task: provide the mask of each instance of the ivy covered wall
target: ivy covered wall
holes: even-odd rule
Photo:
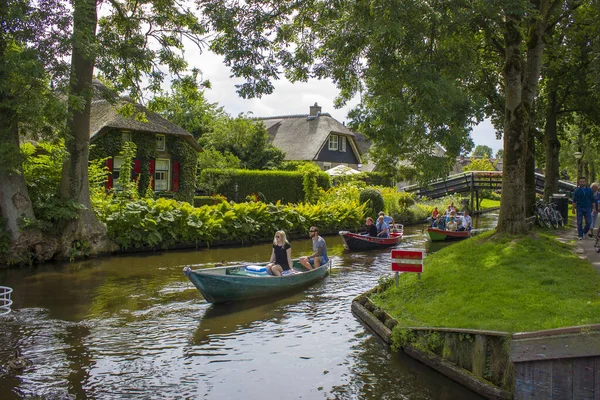
[[[183,139],[175,136],[166,135],[166,151],[170,154],[172,163],[171,180],[173,179],[173,162],[178,161],[179,163],[178,190],[175,195],[175,199],[193,203],[195,188],[197,157],[196,151]],[[140,193],[144,193],[149,184],[150,174],[150,160],[157,158],[158,155],[157,150],[156,137],[152,134],[132,132],[132,140],[137,146],[136,159],[140,159],[140,165],[139,188]],[[113,157],[117,155],[121,152],[122,146],[121,131],[116,129],[111,129],[107,133],[93,141],[90,153],[90,159]]]
[[[179,161],[180,165],[179,174],[179,188],[175,195],[175,199],[193,204],[195,188],[197,161],[197,152],[186,142],[180,138],[172,136],[167,136],[166,140],[167,150],[171,155],[173,161]]]

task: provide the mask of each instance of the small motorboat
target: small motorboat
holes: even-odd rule
[[[184,273],[209,303],[221,303],[245,300],[292,293],[296,290],[307,287],[325,276],[331,267],[331,261],[312,270],[307,270],[300,264],[299,260],[293,260],[292,273],[284,276],[267,275],[266,263],[256,264],[251,263],[193,270],[189,265],[182,269]]]
[[[471,231],[449,231],[435,228],[427,227],[427,232],[432,242],[433,241],[445,241],[458,240],[467,238],[471,236]]]
[[[397,245],[401,240],[403,233],[403,226],[398,224],[394,228],[390,233],[390,237],[386,238],[376,237],[353,233],[346,231],[340,231],[339,234],[343,239],[345,248],[351,251],[361,251],[386,248]]]

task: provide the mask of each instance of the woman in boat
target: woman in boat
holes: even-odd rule
[[[377,235],[377,229],[372,218],[370,217],[369,217],[366,219],[367,231],[363,233],[361,234],[365,236],[369,236],[376,237]]]
[[[456,231],[457,229],[457,223],[456,223],[454,214],[451,214],[449,222],[446,225],[446,230],[449,231]]]
[[[269,274],[277,276],[287,275],[293,273],[291,255],[291,246],[287,239],[284,231],[281,230],[276,232],[273,241],[273,248],[270,260],[266,267]]]

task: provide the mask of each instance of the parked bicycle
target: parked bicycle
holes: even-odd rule
[[[540,199],[536,203],[535,208],[535,212],[536,220],[539,226],[548,228],[552,227],[556,229],[560,226],[563,227],[564,225],[564,219],[554,203],[547,203]]]

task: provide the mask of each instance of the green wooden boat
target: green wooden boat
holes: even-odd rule
[[[427,232],[432,242],[433,241],[447,241],[464,239],[470,237],[471,231],[448,231],[435,228],[427,228]]]
[[[291,293],[299,289],[307,287],[327,274],[331,265],[331,260],[327,263],[314,270],[306,270],[297,260],[293,260],[293,268],[294,273],[280,277],[268,275],[263,269],[266,263],[258,264],[248,264],[192,270],[191,266],[186,266],[183,270],[185,274],[208,302],[213,303],[220,303],[245,300],[263,297],[279,295],[286,293]]]

